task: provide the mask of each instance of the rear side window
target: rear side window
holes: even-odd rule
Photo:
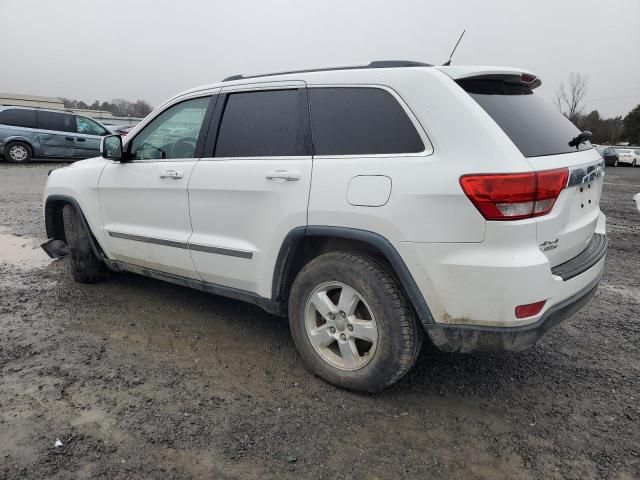
[[[392,95],[386,91],[378,88],[350,87],[329,87],[327,88],[309,88],[309,95],[315,154],[320,155],[355,155],[415,153],[423,151],[425,147],[415,127],[402,107]]]
[[[37,111],[38,129],[67,132],[76,132],[76,127],[75,116],[67,114],[44,111]]]
[[[548,102],[538,96],[528,86],[496,80],[469,79],[458,82],[471,96],[493,119],[502,129],[525,157],[534,157],[575,152],[592,148],[589,142],[581,144],[577,148],[569,146],[569,142],[581,132],[565,116],[560,113]]]
[[[311,154],[309,138],[310,134],[306,101],[302,91],[295,89],[289,90],[275,90],[235,93],[229,94],[220,125],[215,153],[215,157],[299,156]]]
[[[36,128],[36,114],[34,110],[22,109],[7,109],[0,112],[0,124],[22,127],[32,128]]]

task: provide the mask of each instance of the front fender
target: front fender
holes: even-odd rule
[[[78,162],[62,168],[51,171],[46,184],[43,197],[44,216],[48,239],[60,235],[56,231],[54,220],[52,218],[60,204],[71,203],[79,210],[86,222],[86,226],[92,234],[100,248],[106,244],[102,227],[98,186],[100,176],[108,161],[99,157]]]

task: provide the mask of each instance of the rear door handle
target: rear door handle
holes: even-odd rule
[[[265,178],[269,180],[295,181],[300,180],[301,176],[298,172],[283,170],[276,170],[274,171],[268,172]]]
[[[65,137],[65,140],[69,141],[73,141],[76,139],[73,137]]]
[[[76,141],[80,142],[84,142],[87,140],[84,138],[76,138]]]
[[[183,173],[175,170],[170,169],[162,172],[159,176],[161,178],[166,178],[179,179],[183,178]]]

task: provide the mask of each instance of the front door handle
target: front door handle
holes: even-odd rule
[[[65,137],[65,140],[69,141],[73,141],[76,139],[73,137]]]
[[[301,176],[298,172],[283,170],[276,170],[274,171],[268,172],[265,178],[269,180],[297,181],[300,180]]]
[[[84,142],[87,140],[84,138],[76,138],[76,141],[80,142]]]
[[[179,171],[171,169],[162,172],[159,176],[161,178],[166,178],[179,179],[183,178],[183,173]]]

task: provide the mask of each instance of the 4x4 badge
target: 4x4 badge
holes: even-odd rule
[[[557,237],[555,240],[551,241],[546,241],[542,242],[539,246],[542,252],[543,251],[544,252],[552,250],[557,248],[559,239]]]

